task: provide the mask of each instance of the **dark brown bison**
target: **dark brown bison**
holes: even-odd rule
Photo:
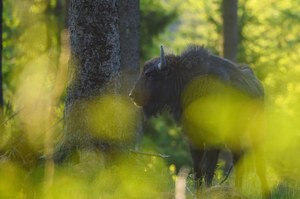
[[[257,154],[261,140],[263,115],[264,90],[260,82],[256,77],[250,67],[246,65],[237,65],[227,60],[209,53],[205,48],[198,46],[190,46],[180,55],[164,55],[163,47],[161,47],[161,55],[146,62],[142,71],[130,95],[136,105],[141,106],[146,117],[154,116],[160,113],[164,110],[168,110],[174,118],[183,128],[183,130],[189,141],[190,149],[193,162],[193,167],[196,184],[200,185],[203,179],[208,186],[211,185],[217,163],[220,150],[225,146],[232,151],[234,162],[236,165],[247,152]],[[268,191],[266,178],[262,158],[257,158],[257,173],[259,177],[264,191]],[[236,182],[237,186],[241,186],[243,169],[236,169]]]

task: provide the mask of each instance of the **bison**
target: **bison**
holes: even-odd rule
[[[262,85],[250,67],[246,65],[238,65],[228,60],[212,54],[202,46],[192,45],[179,55],[165,55],[162,45],[160,56],[152,59],[146,62],[138,79],[129,95],[137,106],[142,107],[145,116],[150,117],[161,113],[162,111],[167,110],[182,127],[184,133],[187,137],[193,162],[193,168],[196,185],[200,186],[203,179],[208,186],[211,185],[217,163],[220,150],[225,146],[229,148],[232,152],[235,166],[249,151],[255,153],[259,148],[259,144],[261,140],[263,118],[264,90]],[[256,168],[262,187],[263,191],[268,192],[267,182],[264,169],[263,158],[256,158]],[[236,169],[236,186],[241,187],[243,169]]]

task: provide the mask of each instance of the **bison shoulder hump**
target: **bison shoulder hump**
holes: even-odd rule
[[[210,54],[207,49],[206,49],[202,46],[195,45],[191,45],[184,51],[183,51],[180,57],[181,57],[181,65],[184,67],[189,68],[187,69],[198,68],[199,66],[200,65],[206,65],[205,63],[207,62],[210,55]]]

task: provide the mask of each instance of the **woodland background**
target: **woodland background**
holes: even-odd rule
[[[68,16],[68,0],[2,0],[2,31],[1,90],[0,101],[1,107],[0,132],[0,198],[174,198],[181,168],[191,168],[191,163],[186,142],[178,126],[166,115],[150,120],[145,123],[143,136],[137,135],[134,142],[122,142],[128,138],[124,133],[130,131],[129,137],[135,134],[135,124],[139,124],[137,110],[127,98],[128,89],[136,76],[131,77],[120,101],[114,102],[115,95],[107,95],[101,98],[101,103],[92,107],[88,115],[100,121],[100,125],[93,127],[109,133],[108,138],[101,134],[100,137],[114,142],[114,148],[108,152],[102,151],[76,149],[66,163],[55,165],[52,157],[63,137],[65,120],[64,116],[67,87],[70,83],[70,50]],[[266,94],[267,137],[265,143],[265,151],[268,164],[268,174],[274,198],[300,198],[299,174],[300,162],[299,158],[300,142],[299,122],[300,111],[300,0],[271,0],[267,1],[247,0],[239,0],[238,5],[238,39],[236,62],[250,65],[264,85]],[[195,0],[182,1],[178,0],[141,0],[136,2],[139,7],[140,30],[138,43],[139,55],[134,70],[137,74],[144,61],[159,55],[159,45],[164,44],[167,53],[179,54],[189,43],[203,45],[215,54],[223,56],[223,43],[222,0],[203,1]],[[247,176],[247,182],[242,191],[248,198],[260,198],[258,181],[254,173]],[[186,195],[190,199],[195,196],[191,176],[187,176]],[[215,186],[223,179],[222,169],[217,169]],[[118,130],[122,128],[121,134],[111,135],[106,129]],[[114,125],[115,117],[120,117],[121,123]],[[233,185],[232,176],[224,184]],[[102,116],[92,114],[97,114],[102,111]]]

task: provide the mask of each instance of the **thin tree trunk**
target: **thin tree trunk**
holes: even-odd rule
[[[222,5],[223,28],[223,56],[228,59],[234,61],[236,61],[237,50],[238,40],[238,16],[237,12],[238,0],[223,0]]]
[[[59,151],[55,155],[55,161],[61,161],[75,148],[89,148],[98,146],[101,141],[96,139],[90,131],[89,121],[89,117],[86,113],[88,102],[109,91],[109,88],[117,91],[117,85],[112,82],[118,77],[120,69],[120,45],[119,41],[118,16],[117,6],[115,1],[107,0],[96,0],[90,1],[74,0],[70,0],[69,20],[69,24],[71,48],[71,54],[70,75],[71,82],[67,90],[67,94],[65,104],[65,134],[64,141],[61,146]],[[100,146],[105,147],[105,143]]]
[[[223,30],[223,57],[228,59],[234,62],[236,62],[237,55],[238,39],[238,17],[237,12],[238,4],[238,0],[223,0],[222,5]],[[223,168],[224,173],[228,173],[232,167],[233,163],[232,156],[228,150],[223,149],[221,154],[220,157],[221,158],[225,160],[225,164]]]

